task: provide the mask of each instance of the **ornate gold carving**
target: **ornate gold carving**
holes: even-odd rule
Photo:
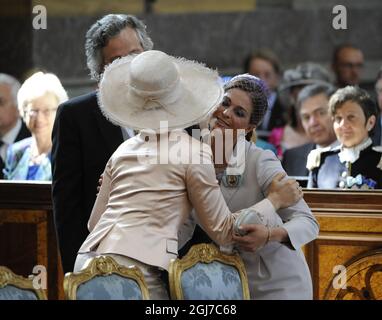
[[[78,272],[65,274],[64,281],[64,290],[66,299],[71,300],[76,300],[76,294],[79,286],[97,276],[107,276],[112,274],[116,274],[136,281],[141,290],[143,299],[148,301],[149,297],[149,293],[143,274],[139,268],[135,266],[126,267],[119,264],[110,256],[100,256],[93,258],[86,268]]]
[[[37,299],[41,300],[45,300],[47,299],[45,291],[42,289],[35,289],[33,285],[33,278],[25,278],[14,273],[9,269],[3,266],[0,266],[0,288],[3,288],[8,285],[11,285],[18,288],[31,291],[36,295]]]
[[[239,273],[242,285],[244,300],[249,300],[250,297],[247,276],[244,264],[242,260],[238,254],[229,255],[223,253],[213,244],[202,243],[192,246],[188,253],[181,259],[173,259],[170,264],[169,273],[169,282],[171,299],[176,300],[185,300],[181,286],[181,278],[182,272],[190,268],[199,262],[205,263],[209,263],[216,261],[235,267]]]
[[[347,277],[346,288],[340,289],[334,289],[333,284],[334,276],[330,281],[325,294],[324,299],[337,300],[382,300],[382,289],[381,285],[382,281],[382,252],[381,248],[376,250],[371,250],[356,257],[350,260],[345,264]]]
[[[101,256],[95,265],[96,271],[98,273],[104,275],[110,274],[113,268],[113,264],[110,263],[110,264],[107,263],[107,259],[103,256]],[[118,266],[114,266],[117,268],[118,268]]]

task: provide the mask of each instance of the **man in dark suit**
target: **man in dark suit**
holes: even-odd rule
[[[289,149],[284,152],[282,163],[282,166],[289,176],[293,176],[306,177],[309,175],[309,171],[306,167],[307,158],[309,154],[312,150],[316,148],[316,143],[308,143],[301,146]]]
[[[327,148],[337,143],[336,137],[334,132],[332,119],[329,113],[328,106],[329,98],[335,91],[334,87],[329,84],[314,84],[305,87],[299,94],[297,100],[297,108],[302,124],[307,135],[313,142],[292,149],[286,150],[283,156],[282,165],[289,176],[308,176],[309,172],[306,166],[308,154],[314,149],[319,148]]]
[[[17,105],[17,94],[20,87],[19,81],[15,78],[7,74],[0,73],[0,179],[3,179],[3,171],[5,164],[6,156],[8,147],[13,143],[26,138],[31,135],[25,124],[20,117]]]
[[[379,112],[376,120],[376,124],[374,129],[374,133],[372,137],[373,145],[378,146],[382,146],[382,67],[381,67],[377,75],[377,77],[375,85],[375,89],[377,97],[377,105],[379,108]]]
[[[380,113],[376,120],[376,124],[374,129],[374,133],[372,137],[373,145],[378,146],[382,146],[382,117],[381,113]]]
[[[123,141],[132,135],[131,130],[113,125],[102,114],[98,106],[96,91],[88,94],[72,99],[61,105],[58,109],[52,135],[52,168],[53,174],[52,191],[55,221],[64,272],[72,271],[78,250],[88,234],[87,223],[96,198],[98,181],[110,156]],[[153,45],[151,40],[147,34],[145,25],[133,15],[111,14],[104,17],[91,26],[86,35],[86,47],[87,64],[93,78],[99,81],[105,66],[117,58],[151,49]]]

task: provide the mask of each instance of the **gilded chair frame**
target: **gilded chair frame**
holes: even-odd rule
[[[110,256],[97,256],[91,260],[86,268],[77,272],[66,273],[64,279],[64,286],[65,298],[68,300],[77,300],[77,290],[79,286],[97,276],[106,276],[114,274],[136,281],[142,293],[143,300],[149,300],[149,291],[142,272],[138,267],[134,266],[126,267],[119,264]]]
[[[0,288],[4,288],[5,286],[10,285],[15,287],[21,289],[27,290],[33,292],[36,296],[38,300],[47,300],[47,296],[44,290],[42,289],[36,289],[33,284],[33,278],[26,278],[16,274],[9,269],[9,268],[2,266],[0,266]]]
[[[213,243],[203,243],[192,246],[188,253],[181,259],[172,259],[170,264],[169,273],[169,282],[171,299],[176,300],[184,300],[183,291],[181,287],[181,277],[183,272],[199,262],[206,263],[210,263],[216,261],[235,267],[238,271],[241,280],[243,293],[243,300],[249,300],[250,296],[247,276],[244,264],[241,258],[238,254],[234,254],[230,255],[222,253]]]

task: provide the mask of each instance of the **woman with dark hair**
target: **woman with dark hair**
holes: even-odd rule
[[[312,151],[308,157],[307,167],[311,170],[308,186],[313,188],[378,189],[382,188],[382,148],[373,146],[371,138],[375,125],[378,112],[375,103],[367,93],[358,87],[348,86],[347,87],[337,90],[329,100],[329,109],[332,115],[334,121],[333,125],[337,138],[341,145],[325,152],[318,152]]]
[[[261,120],[267,109],[267,101],[265,85],[259,78],[244,73],[235,77],[225,84],[224,89],[225,93],[221,104],[213,114],[210,125],[211,129],[210,141],[214,157],[216,175],[220,188],[229,208],[234,211],[244,209],[256,203],[257,207],[244,210],[244,214],[236,221],[236,232],[242,236],[233,236],[244,262],[248,276],[251,299],[313,299],[312,282],[309,270],[301,247],[317,237],[319,226],[303,198],[293,205],[277,210],[272,205],[264,196],[285,178],[285,172],[276,156],[270,151],[256,147],[254,143],[246,141],[244,137],[249,135],[256,127]],[[229,135],[238,136],[230,143]],[[227,156],[220,162],[220,153]],[[218,138],[222,138],[225,143],[218,143]],[[222,151],[218,146],[224,146]]]

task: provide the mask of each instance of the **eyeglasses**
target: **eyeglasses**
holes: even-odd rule
[[[351,69],[362,69],[364,67],[363,63],[341,63],[338,65],[342,68]]]
[[[52,115],[52,114],[56,112],[57,108],[49,108],[51,109],[47,109],[35,110],[37,109],[26,110],[26,115],[27,113],[29,117],[33,118],[37,117],[40,112],[44,117],[48,117]]]

